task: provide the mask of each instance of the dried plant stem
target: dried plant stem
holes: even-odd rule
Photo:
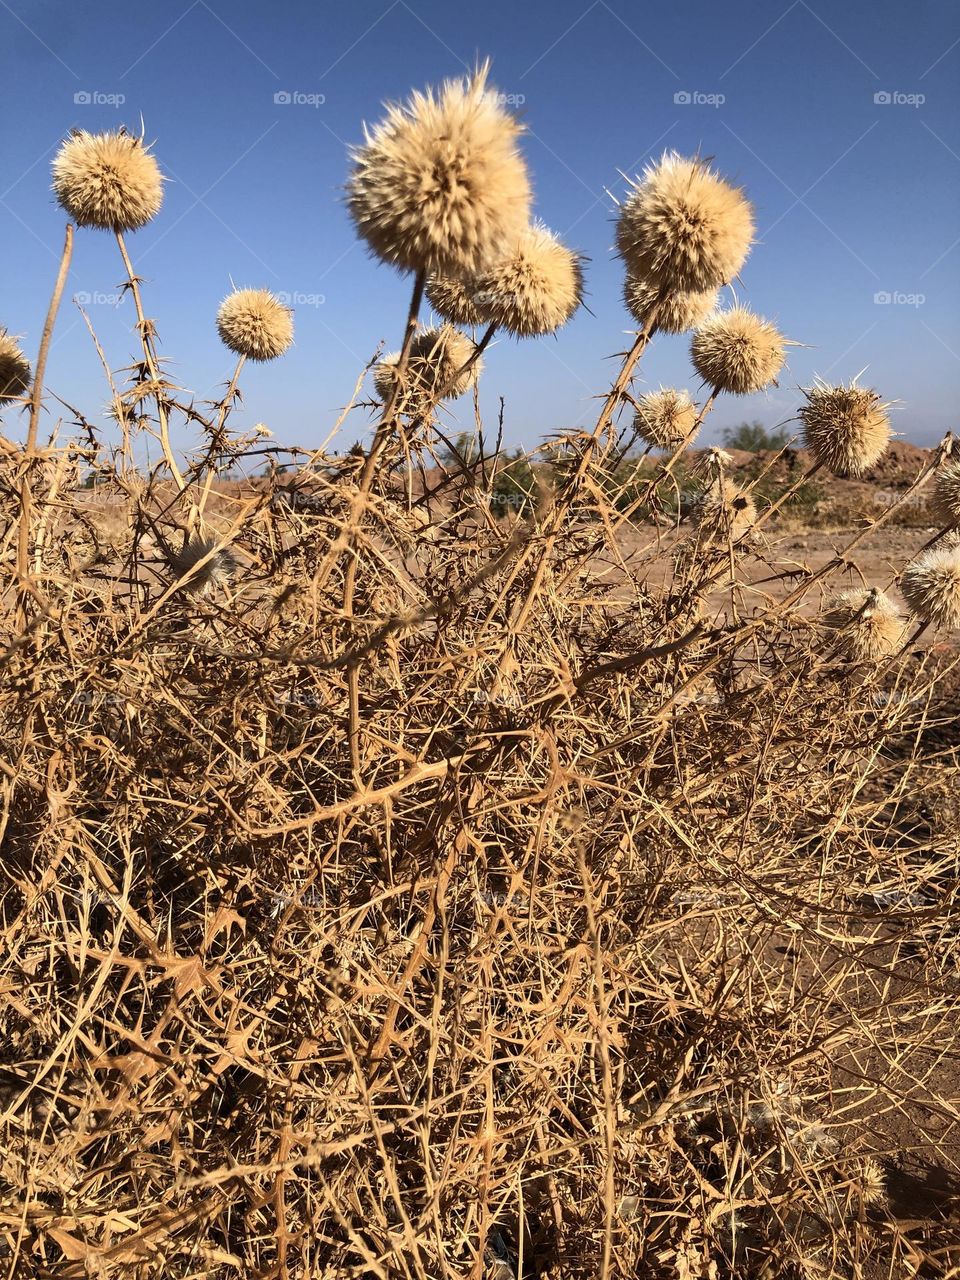
[[[346,549],[351,553],[345,571],[342,606],[344,620],[353,618],[358,561],[356,543],[365,504],[374,476],[377,462],[395,425],[395,412],[409,360],[410,349],[416,330],[426,279],[426,271],[419,271],[415,277],[402,346],[397,365],[394,386],[377,427],[374,439],[363,466],[357,492],[354,496],[346,530]],[[356,661],[348,667],[349,739],[354,784],[358,792],[364,788],[360,752],[359,681],[360,664]]]
[[[143,309],[139,278],[135,273],[125,243],[123,233],[118,230],[115,234],[127,275],[127,285],[132,293],[137,315],[137,326],[147,369],[154,386],[154,396],[158,415],[159,437],[164,458],[179,491],[183,492],[186,486],[171,448],[167,404],[163,390],[161,373],[154,342],[152,322],[147,319]]]
[[[240,375],[246,360],[246,355],[240,355],[225,393],[218,404],[216,427],[202,492],[199,500],[192,515],[192,523],[196,525],[200,523],[216,473],[216,467],[212,451],[217,445],[233,404]]]
[[[18,622],[22,625],[26,600],[24,585],[29,573],[29,546],[33,498],[30,475],[36,448],[46,366],[53,333],[71,260],[74,228],[69,222],[65,230],[65,236],[58,272],[42,332],[30,401],[30,415],[19,494],[20,506],[18,536],[17,569],[19,583],[17,611]]]
[[[41,340],[35,372],[30,405],[30,415],[26,450],[27,456],[32,456],[36,445],[42,399],[43,386],[49,350],[67,276],[69,271],[72,254],[74,228],[72,224],[67,224],[58,273],[48,309]]]

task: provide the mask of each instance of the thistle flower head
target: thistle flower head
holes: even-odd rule
[[[742,307],[737,306],[727,311],[716,312],[698,328],[692,340],[691,353],[694,366],[702,379],[718,391],[742,395],[759,391],[773,382],[783,365],[785,356],[783,337],[771,323]]]
[[[935,547],[921,554],[904,569],[900,584],[902,593],[911,611],[922,621],[947,629],[960,629],[960,543],[940,548]]]
[[[32,377],[31,368],[17,341],[4,330],[0,328],[0,404],[22,396],[29,386]]]
[[[583,277],[579,255],[567,248],[545,227],[534,223],[516,237],[505,254],[476,277],[474,297],[486,322],[493,323],[518,337],[540,336],[555,331],[570,319],[581,303],[583,290]]]
[[[530,186],[524,161],[516,143],[522,127],[504,108],[497,94],[486,87],[487,63],[466,79],[446,81],[439,91],[415,92],[404,106],[389,105],[385,119],[365,135],[365,142],[353,150],[353,168],[347,184],[347,205],[358,232],[379,258],[403,270],[435,272],[458,276],[483,269],[501,253],[529,222]]]
[[[235,353],[255,361],[263,362],[277,358],[287,350],[293,341],[293,324],[292,313],[273,293],[263,289],[244,289],[235,291],[226,297],[219,307],[216,320],[219,335],[224,344]]]
[[[632,273],[648,279],[670,291],[701,291],[715,288],[731,280],[742,267],[754,236],[753,210],[741,191],[717,176],[705,162],[668,153],[658,163],[648,166],[642,178],[636,182],[620,210],[616,235],[618,251]]]
[[[641,327],[645,326],[648,318],[653,312],[654,305],[658,303],[653,322],[653,330],[673,334],[680,334],[698,326],[716,309],[719,293],[717,288],[695,291],[674,290],[661,297],[658,285],[645,276],[628,271],[624,283],[624,303],[633,317]]]
[[[867,1206],[881,1204],[886,1200],[887,1193],[885,1172],[882,1165],[872,1157],[866,1156],[861,1159],[857,1173],[857,1187],[862,1203]]]
[[[222,548],[215,551],[208,561],[193,573],[184,588],[191,593],[203,596],[210,596],[219,588],[229,586],[234,577],[237,565],[235,558],[229,550]],[[181,549],[168,555],[170,566],[177,578],[183,578],[218,545],[219,539],[205,534],[196,534],[191,537],[185,535]]]
[[[854,384],[832,386],[819,381],[812,387],[803,391],[808,403],[798,411],[805,428],[805,443],[816,459],[840,478],[858,478],[877,462],[887,448],[891,433],[886,408],[875,391]]]
[[[657,449],[672,451],[680,447],[684,442],[690,443],[694,437],[693,431],[698,415],[697,407],[687,392],[673,389],[663,389],[643,395],[637,402],[634,419],[634,430],[643,441]]]
[[[693,517],[699,537],[705,541],[736,542],[748,534],[756,518],[756,509],[752,497],[747,493],[742,491],[729,479],[718,475],[702,491],[694,507]]]
[[[951,461],[942,466],[937,472],[934,483],[934,507],[937,517],[945,524],[953,524],[960,521],[960,461]]]
[[[894,654],[903,643],[904,623],[893,601],[883,592],[876,588],[855,588],[839,592],[832,600],[821,618],[824,626],[839,633],[843,649],[847,657],[856,662],[872,662]]]
[[[444,319],[456,325],[464,327],[477,327],[483,324],[483,317],[474,300],[475,287],[475,277],[461,278],[437,274],[433,274],[427,279],[425,290],[427,298],[435,312]]]
[[[62,144],[53,162],[53,189],[60,206],[77,225],[123,232],[139,229],[157,214],[162,204],[164,180],[154,157],[140,139],[121,130],[99,134],[77,131]]]
[[[478,358],[465,372],[460,372],[477,349],[471,339],[450,324],[437,328],[421,329],[411,343],[404,379],[402,406],[406,412],[418,415],[433,406],[438,399],[456,399],[474,385],[482,368],[482,359]],[[374,369],[374,387],[381,401],[388,402],[396,383],[400,353],[394,353],[383,358]]]

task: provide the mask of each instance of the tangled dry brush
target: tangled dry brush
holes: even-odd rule
[[[4,422],[26,442],[0,437],[3,558],[0,1268],[7,1277],[698,1277],[948,1276],[960,1265],[955,1214],[958,810],[949,633],[960,624],[957,480],[947,440],[914,487],[936,476],[946,526],[904,575],[905,617],[886,583],[863,581],[856,552],[891,513],[848,535],[821,570],[775,559],[776,502],[737,484],[718,449],[698,462],[699,497],[677,517],[676,476],[715,397],[763,388],[783,367],[786,343],[773,324],[718,297],[745,264],[755,229],[748,199],[700,160],[668,155],[636,179],[617,215],[628,302],[639,326],[594,427],[563,433],[511,471],[483,434],[444,446],[445,399],[470,391],[492,334],[542,335],[569,319],[581,301],[581,258],[532,219],[519,130],[481,72],[392,109],[352,155],[348,210],[375,254],[412,275],[412,302],[400,351],[363,375],[345,417],[376,406],[372,444],[347,453],[287,451],[230,423],[243,362],[279,358],[292,341],[292,316],[264,290],[234,292],[215,319],[238,370],[217,404],[194,404],[168,377],[124,237],[161,209],[161,171],[140,138],[73,136],[55,161],[55,193],[72,222],[117,237],[140,348],[131,372],[109,376],[109,428],[73,409],[46,440],[58,402],[42,396],[45,359],[73,247],[71,228],[35,371],[11,335],[0,335]],[[810,388],[799,411],[816,469],[863,472],[890,438],[885,404],[859,386]],[[635,370],[652,334],[689,326],[703,386],[633,395]],[[169,429],[189,423],[198,449],[175,457]],[[145,438],[159,440],[163,462],[144,467]],[[420,322],[424,292],[440,319]]]

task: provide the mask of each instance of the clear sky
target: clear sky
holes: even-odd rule
[[[622,268],[611,252],[613,192],[664,148],[713,156],[720,171],[745,186],[756,207],[760,239],[746,265],[737,294],[798,342],[779,388],[764,396],[721,400],[705,439],[746,418],[775,424],[791,417],[813,375],[843,381],[860,372],[887,399],[900,401],[894,428],[920,444],[957,425],[960,379],[960,8],[954,0],[692,0],[666,5],[624,0],[487,0],[480,6],[424,0],[360,0],[336,4],[298,0],[165,0],[152,6],[107,0],[0,0],[3,119],[0,182],[0,319],[34,358],[63,235],[64,218],[50,195],[49,160],[69,128],[144,127],[169,182],[161,215],[128,241],[173,375],[200,398],[213,396],[232,368],[214,330],[215,309],[232,282],[290,294],[296,311],[297,345],[282,361],[245,372],[242,423],[265,422],[282,443],[316,446],[324,439],[377,345],[398,346],[411,282],[367,257],[342,206],[347,150],[380,115],[380,103],[457,73],[489,54],[496,88],[513,97],[524,122],[538,216],[587,257],[588,308],[554,339],[498,342],[488,355],[481,402],[489,420],[506,397],[505,439],[532,445],[551,430],[587,422],[631,322],[620,300]],[[112,236],[80,231],[68,291],[82,297],[113,366],[127,365],[134,351],[132,302],[115,303],[122,270]],[[47,386],[94,419],[102,420],[107,396],[95,354],[77,308],[66,301],[50,363]],[[684,337],[660,337],[642,367],[647,384],[696,386]],[[367,418],[351,417],[342,446],[362,435]],[[17,436],[22,428],[8,412],[3,430]]]

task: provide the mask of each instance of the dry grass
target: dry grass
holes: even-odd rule
[[[960,1265],[957,1182],[957,767],[953,655],[908,644],[883,662],[850,663],[836,630],[810,620],[806,605],[857,585],[856,551],[898,508],[888,505],[820,571],[776,563],[766,532],[774,512],[747,497],[751,517],[662,536],[682,445],[628,502],[618,490],[624,447],[609,422],[625,405],[635,347],[595,427],[557,440],[555,475],[521,516],[495,517],[496,459],[437,465],[437,432],[396,393],[365,456],[310,454],[296,474],[231,487],[214,483],[218,468],[259,465],[284,451],[229,429],[236,384],[203,414],[157,373],[147,321],[144,360],[110,390],[125,447],[111,452],[79,413],[75,441],[5,445],[0,464],[5,636],[0,680],[2,873],[0,1263],[13,1277],[692,1277],[948,1276]],[[138,471],[130,441],[186,416],[205,442],[190,468]],[[727,493],[722,454],[703,460],[703,488]],[[97,470],[95,501],[78,488],[80,462]]]

